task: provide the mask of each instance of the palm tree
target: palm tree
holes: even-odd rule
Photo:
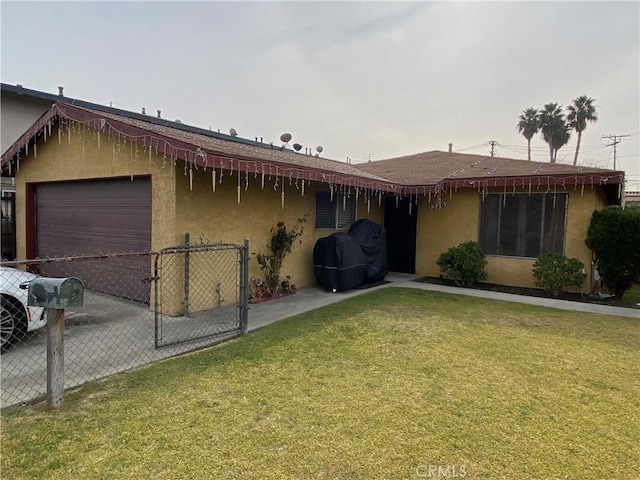
[[[549,145],[550,159],[550,163],[554,163],[557,155],[557,151],[569,141],[569,132],[566,126],[565,119],[561,105],[557,103],[547,103],[538,113],[539,125],[539,129],[542,134],[543,138]]]
[[[528,145],[527,144],[528,152],[528,160],[531,161],[531,139],[539,130],[539,122],[537,109],[530,107],[522,112],[522,113],[519,117],[519,121],[517,125],[518,132],[522,134],[527,139]]]
[[[561,126],[563,127],[559,127],[557,131],[552,135],[553,153],[553,159],[552,163],[556,163],[558,150],[564,146],[569,142],[570,137],[570,133],[572,129],[571,125],[567,123]]]
[[[567,109],[569,112],[567,116],[567,120],[571,128],[575,130],[578,134],[573,166],[577,164],[578,155],[581,142],[582,133],[586,128],[588,122],[595,123],[598,119],[595,106],[593,105],[595,99],[583,95],[573,99],[573,104],[568,106]]]

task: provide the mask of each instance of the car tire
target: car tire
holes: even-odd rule
[[[6,351],[17,342],[21,340],[26,334],[27,329],[26,314],[22,305],[18,302],[12,302],[10,299],[3,297],[0,302],[0,354]]]

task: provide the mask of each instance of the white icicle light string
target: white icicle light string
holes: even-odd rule
[[[497,177],[482,179],[458,179],[455,183],[445,180],[436,185],[412,187],[403,187],[389,183],[336,173],[323,173],[317,170],[295,167],[286,167],[258,160],[242,160],[210,153],[198,146],[184,146],[185,142],[174,140],[182,145],[174,144],[171,140],[164,136],[146,132],[139,135],[130,134],[115,125],[124,122],[97,117],[88,120],[74,119],[66,109],[71,106],[65,106],[65,111],[61,109],[59,104],[54,104],[49,112],[49,116],[44,116],[31,128],[6,152],[9,157],[9,169],[18,162],[19,145],[23,145],[26,154],[30,153],[29,144],[33,138],[33,155],[37,158],[37,137],[40,132],[44,138],[52,136],[54,116],[61,120],[58,125],[58,139],[61,144],[62,131],[66,128],[70,144],[72,132],[80,133],[84,140],[84,132],[88,126],[98,133],[93,137],[98,143],[98,149],[102,147],[101,133],[106,133],[110,140],[112,135],[122,141],[136,143],[136,155],[130,157],[130,175],[133,175],[133,165],[138,156],[137,144],[149,149],[149,162],[152,158],[151,149],[154,144],[157,155],[160,147],[175,160],[180,159],[190,164],[189,174],[190,188],[192,190],[193,174],[192,170],[199,160],[206,169],[208,165],[208,157],[212,156],[212,188],[215,193],[215,167],[221,168],[219,180],[222,184],[223,176],[222,172],[224,161],[229,162],[230,175],[244,171],[247,179],[253,165],[254,176],[261,172],[261,184],[264,189],[265,168],[269,168],[270,176],[280,177],[282,182],[287,175],[290,180],[302,181],[301,195],[304,197],[306,182],[314,181],[329,185],[332,200],[336,185],[354,186],[358,198],[360,188],[368,189],[378,194],[379,207],[384,192],[402,196],[436,194],[448,190],[451,200],[454,187],[476,188],[483,195],[490,187],[511,186],[514,191],[519,186],[530,194],[534,186],[530,175],[526,184],[525,178]],[[556,177],[552,175],[537,176],[538,190],[546,179],[546,190],[567,189],[566,182],[574,182],[574,190],[580,185],[580,194],[583,195],[585,185],[590,185],[592,189],[597,185],[607,185],[611,179],[620,181],[620,175],[604,175],[595,173],[577,175],[573,174]],[[113,150],[114,161],[118,155],[114,143]],[[133,129],[142,129],[134,125],[126,125]],[[622,188],[618,187],[618,195],[621,195]],[[464,171],[453,172],[457,175]],[[244,190],[248,189],[247,181]]]

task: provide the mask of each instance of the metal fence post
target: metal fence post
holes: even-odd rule
[[[243,335],[247,333],[248,329],[248,298],[249,268],[249,238],[244,238],[244,245],[242,254],[241,273],[242,280],[241,291],[242,298],[241,299],[242,304],[241,315],[241,330]]]
[[[189,286],[190,278],[190,254],[189,250],[190,240],[190,234],[185,232],[185,246],[186,246],[184,258],[185,265],[184,266],[184,297],[183,310],[182,315],[186,317],[189,316],[189,294],[190,284]]]
[[[160,320],[159,317],[159,270],[158,264],[161,259],[161,252],[156,254],[154,262],[154,275],[152,279],[154,283],[154,341],[155,349],[159,347]]]

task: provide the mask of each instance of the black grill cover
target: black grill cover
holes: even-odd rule
[[[319,284],[330,290],[346,290],[354,288],[362,284],[367,268],[365,255],[360,247],[353,238],[346,234],[336,233],[318,240],[314,247],[313,254],[316,278]]]
[[[366,219],[362,219],[352,224],[347,234],[338,233],[319,239],[314,246],[313,254],[315,274],[319,284],[328,290],[346,290],[358,287],[362,284],[383,280],[388,271],[386,244],[386,231],[383,226]]]
[[[381,225],[367,219],[362,219],[353,223],[347,234],[353,238],[360,246],[366,257],[367,265],[364,282],[367,283],[379,281],[384,279],[388,272],[387,254],[386,245],[386,229]]]

